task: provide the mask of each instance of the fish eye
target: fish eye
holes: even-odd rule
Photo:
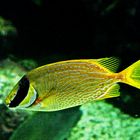
[[[9,107],[14,107],[18,106],[21,102],[27,95],[29,88],[29,83],[30,85],[29,79],[25,76],[20,80],[18,89],[14,98],[11,102],[10,101]]]

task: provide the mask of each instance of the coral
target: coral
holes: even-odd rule
[[[80,121],[78,123],[72,130],[68,140],[113,140],[139,140],[140,138],[140,118],[135,118],[123,113],[117,108],[113,107],[112,105],[107,103],[103,101],[96,101],[98,102],[89,103],[82,106],[81,109],[83,113],[83,114]]]

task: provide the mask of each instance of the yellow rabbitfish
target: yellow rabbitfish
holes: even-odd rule
[[[26,74],[16,85],[6,99],[6,103],[9,107],[26,109],[30,110],[41,111],[55,111],[64,109],[80,105],[92,101],[99,100],[107,98],[116,97],[120,95],[118,82],[122,82],[128,84],[137,88],[140,88],[140,60],[136,62],[130,66],[126,69],[118,73],[114,73],[118,67],[120,61],[116,58],[112,57],[110,58],[92,59],[88,59],[70,60],[58,62],[42,66],[31,71]]]

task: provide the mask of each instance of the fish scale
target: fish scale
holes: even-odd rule
[[[103,88],[103,85],[104,83],[108,83],[106,80],[103,80],[103,82],[100,81],[100,84],[98,85],[99,87],[96,90],[94,86],[89,86],[89,82],[87,81],[87,83],[83,80],[83,86],[80,80],[79,83],[77,82],[77,85],[80,85],[78,89],[78,86],[73,86],[73,81],[75,81],[75,79],[73,78],[74,80],[71,82],[72,83],[72,85],[70,84],[70,82],[65,84],[68,85],[69,87],[65,88],[64,91],[60,91],[56,89],[56,92],[54,92],[56,94],[57,97],[57,101],[55,101],[55,104],[58,108],[62,108],[63,106],[66,106],[67,104],[69,104],[70,101],[73,104],[73,107],[75,104],[82,104],[83,102],[86,102],[91,100],[93,100],[94,97],[94,100],[103,94],[102,92],[104,92],[108,87],[105,87]],[[72,102],[73,101],[73,98],[71,98],[71,96],[76,95],[74,96],[74,102]],[[112,81],[111,80],[108,80],[109,81],[109,83],[112,83]],[[49,102],[52,99],[48,98],[49,99]],[[58,84],[60,87],[61,88],[61,86],[59,85],[59,81]],[[93,81],[95,83],[95,79]],[[74,85],[76,85],[74,82]],[[101,89],[104,89],[104,90],[101,90]],[[63,97],[64,94],[65,96]],[[61,102],[61,104],[59,104]],[[97,82],[96,82],[97,85]],[[58,104],[57,104],[58,101]],[[92,82],[91,82],[93,84]],[[103,91],[101,92],[101,91]],[[57,94],[56,93],[57,92]],[[59,106],[58,105],[59,104]],[[53,106],[54,107],[54,105]],[[74,88],[73,87],[74,87]],[[72,88],[73,88],[73,89]],[[53,93],[52,93],[53,94]],[[96,94],[97,93],[97,94]],[[56,105],[57,104],[57,105]],[[56,107],[55,108],[56,108]]]
[[[82,62],[82,66],[79,62],[80,65],[75,66],[75,64],[69,66],[68,63],[65,67],[65,65],[57,65],[57,69],[52,67],[53,68],[50,68],[48,72],[45,76],[44,81],[49,81],[48,83],[47,82],[43,82],[50,85],[50,83],[49,82],[53,83],[52,84],[53,85],[56,81],[57,85],[58,86],[52,86],[48,86],[50,89],[53,88],[54,88],[55,92],[53,92],[49,93],[49,88],[47,91],[46,89],[46,92],[43,98],[47,98],[48,97],[56,92],[57,92],[57,102],[60,97],[61,99],[63,94],[64,95],[66,96],[62,98],[65,101],[69,100],[67,101],[71,102],[71,97],[74,93],[75,96],[77,92],[78,94],[79,92],[79,96],[76,96],[76,101],[75,103],[81,104],[83,100],[84,102],[89,100],[89,99],[92,94],[92,99],[96,97],[96,98],[102,94],[100,91],[100,95],[98,91],[100,88],[96,91],[94,86],[92,85],[98,84],[98,83],[97,79],[101,80],[102,79],[104,81],[104,78],[101,78],[100,74],[101,75],[104,74],[104,73],[96,71],[97,72],[93,72],[90,68],[89,70],[89,64],[87,68]],[[93,65],[92,68],[95,67],[97,70],[97,66]],[[98,96],[94,93],[98,92]],[[49,76],[54,78],[52,78],[48,79]],[[63,101],[58,101],[60,102],[64,104]],[[100,86],[102,82],[100,80]],[[85,99],[87,100],[84,101],[84,98]],[[50,94],[47,96],[45,95]],[[87,71],[88,69],[89,73]],[[46,86],[47,87],[47,84]],[[73,104],[74,106],[74,103]]]
[[[45,78],[46,81],[53,81],[52,84],[54,84],[56,78],[57,83],[57,87],[54,87],[54,88],[53,92],[49,93],[49,95],[50,96],[46,96],[48,93],[47,91],[43,98],[48,98],[49,102],[51,100],[50,97],[51,95],[56,94],[57,101],[55,101],[55,104],[59,104],[59,108],[61,108],[70,102],[74,105],[73,106],[76,104],[82,104],[82,103],[94,98],[95,99],[99,97],[104,91],[100,92],[99,91],[101,90],[102,86],[100,88],[96,89],[95,88],[95,82],[96,84],[96,85],[100,82],[99,86],[100,85],[103,85],[103,82],[101,81],[105,81],[105,78],[101,78],[105,72],[106,71],[98,71],[102,68],[99,69],[97,66],[89,64],[88,65],[84,63],[76,63],[70,65],[70,62],[69,65],[61,65],[61,64],[54,67],[52,66],[48,71],[48,76],[53,77],[51,80],[46,77]],[[74,94],[74,102],[71,101],[71,96],[73,96]],[[93,81],[86,80],[89,78],[93,79],[91,80]],[[97,70],[93,72],[93,68]],[[61,102],[61,104],[60,105],[59,103]],[[97,80],[98,78],[99,82]],[[91,86],[93,85],[94,83],[94,86]],[[92,85],[90,86],[91,83]],[[98,94],[95,93],[97,92]],[[62,96],[65,95],[64,97]],[[58,108],[58,105],[55,106],[57,106]],[[90,65],[90,69],[89,67]]]

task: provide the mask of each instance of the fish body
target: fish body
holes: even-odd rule
[[[119,64],[119,60],[113,57],[109,58],[93,59],[88,59],[70,60],[58,62],[42,66],[31,71],[26,74],[17,84],[11,92],[6,99],[6,103],[9,107],[13,107],[26,109],[38,111],[55,111],[64,109],[84,104],[85,103],[93,101],[107,98],[116,97],[120,95],[119,90],[119,86],[118,82],[122,82],[131,85],[135,87],[140,88],[140,61],[138,61],[123,71],[118,73],[114,73],[117,69]]]

